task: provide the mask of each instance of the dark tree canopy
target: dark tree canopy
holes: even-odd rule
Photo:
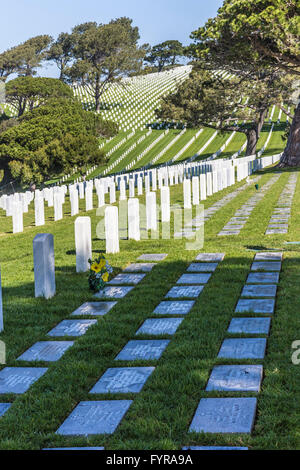
[[[41,35],[29,39],[23,43],[5,51],[0,54],[0,79],[5,82],[11,74],[16,74],[20,76],[32,76],[36,74],[36,70],[41,64],[46,57],[47,50],[52,40],[51,36],[45,35]]]
[[[104,161],[105,156],[99,148],[99,135],[112,135],[117,129],[115,125],[103,122],[99,116],[83,110],[81,104],[74,100],[60,99],[49,100],[46,105],[34,109],[30,112],[25,113],[18,121],[18,125],[9,128],[0,134],[0,168],[17,180],[24,184],[32,182],[41,183],[46,179],[70,170],[77,166],[79,170],[83,172],[92,165],[99,164]]]
[[[244,0],[225,0],[223,5],[218,11],[218,15],[193,33],[194,44],[190,47],[190,53],[197,58],[205,59],[210,64],[230,71],[240,75],[248,74],[249,78],[259,67],[271,68],[276,71],[281,70],[291,75],[300,76],[300,70],[300,4],[299,0],[258,0],[254,1]],[[300,103],[297,99],[294,118],[291,126],[288,143],[281,159],[281,165],[294,166],[300,166]]]
[[[184,123],[189,127],[199,127],[204,126],[223,131],[234,131],[244,133],[247,138],[247,144],[246,155],[250,155],[255,153],[258,139],[269,108],[275,104],[280,106],[282,101],[288,102],[290,90],[290,80],[283,78],[281,74],[261,74],[254,80],[246,80],[233,76],[229,79],[206,70],[195,68],[187,81],[183,83],[175,94],[170,95],[163,99],[161,109],[158,113],[160,118],[169,119],[176,119]]]
[[[6,83],[6,102],[14,107],[17,112],[19,117],[27,110],[32,110],[34,107],[43,105],[48,100],[51,98],[57,98],[61,97],[68,98],[73,98],[73,93],[69,86],[56,79],[50,78],[44,78],[27,76],[25,77],[19,77]]]
[[[176,40],[169,40],[154,46],[152,48],[148,53],[145,58],[145,62],[149,63],[157,68],[158,72],[160,72],[167,66],[174,66],[178,57],[184,56],[184,49],[182,43]]]
[[[57,66],[60,72],[60,80],[63,80],[65,77],[65,70],[70,64],[73,60],[74,54],[75,38],[73,34],[61,33],[58,37],[56,41],[52,44],[48,52],[46,57],[48,61],[53,61]]]
[[[77,26],[73,28],[72,33],[76,39],[74,50],[75,62],[65,71],[71,82],[77,81],[86,86],[86,90],[95,101],[96,112],[100,111],[100,97],[111,83],[117,81],[132,72],[140,69],[144,55],[144,51],[142,47],[138,47],[137,42],[139,36],[137,27],[132,27],[132,20],[124,17],[114,20],[107,24],[86,23]]]

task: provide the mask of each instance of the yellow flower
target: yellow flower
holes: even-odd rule
[[[102,280],[105,282],[107,282],[109,278],[109,275],[106,271],[106,273],[102,275]]]
[[[100,269],[103,269],[105,267],[106,263],[105,259],[101,259],[99,263]]]
[[[100,263],[98,263],[94,262],[91,266],[91,270],[95,272],[95,273],[99,273],[101,270]]]

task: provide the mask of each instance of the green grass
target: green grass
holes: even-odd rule
[[[299,429],[300,367],[291,364],[291,343],[298,338],[300,301],[297,294],[300,280],[299,261],[300,245],[285,245],[284,241],[299,241],[300,207],[299,178],[294,200],[289,235],[264,236],[272,212],[287,181],[289,172],[283,172],[282,176],[256,207],[241,234],[233,237],[216,237],[218,233],[241,205],[253,195],[256,189],[251,185],[215,214],[205,225],[205,243],[202,252],[226,252],[226,257],[211,278],[189,314],[185,318],[159,361],[139,361],[134,365],[154,365],[156,369],[139,395],[90,395],[89,391],[108,367],[133,364],[124,362],[116,364],[114,358],[130,339],[134,338],[136,331],[146,318],[156,317],[151,313],[200,250],[187,252],[184,240],[146,240],[139,242],[120,241],[120,254],[107,256],[117,273],[144,252],[167,252],[169,257],[163,262],[158,264],[151,273],[94,326],[69,349],[62,359],[49,365],[49,371],[22,396],[1,396],[1,402],[12,401],[14,406],[1,418],[0,449],[36,449],[51,447],[102,445],[107,449],[180,449],[184,445],[244,445],[252,449],[300,449]],[[5,321],[5,332],[0,335],[7,347],[7,366],[20,366],[17,357],[33,344],[47,339],[46,333],[83,303],[93,299],[87,288],[86,275],[75,273],[74,228],[67,201],[64,209],[66,216],[62,221],[54,222],[52,209],[47,209],[47,222],[44,227],[36,228],[32,226],[34,215],[31,209],[25,220],[25,233],[12,235],[10,218],[6,219],[0,210],[0,245]],[[281,250],[285,252],[276,305],[265,359],[261,361],[238,361],[238,363],[262,363],[264,367],[264,378],[258,398],[258,409],[253,433],[249,435],[217,435],[188,433],[188,428],[201,398],[217,396],[256,396],[256,394],[204,392],[213,365],[229,362],[217,358],[218,351],[224,339],[242,289],[250,269],[254,254],[253,249]],[[54,433],[80,400],[134,399],[130,409],[113,435],[74,438],[58,436]],[[57,295],[48,301],[34,298],[32,243],[35,233],[48,232],[54,234]],[[96,226],[100,219],[92,211],[87,214],[92,217],[93,255],[105,249],[104,242],[96,237]],[[182,186],[175,186],[171,188],[171,202],[182,202]],[[206,208],[235,188],[228,188],[205,201]],[[272,175],[275,170],[265,170],[260,182],[261,187]]]

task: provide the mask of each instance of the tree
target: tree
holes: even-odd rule
[[[86,88],[87,93],[94,99],[96,111],[99,112],[100,108],[100,97],[111,83],[119,80],[124,76],[141,67],[141,61],[144,55],[143,48],[137,46],[136,42],[137,34],[136,28],[132,28],[131,24],[131,20],[124,18],[114,20],[108,24],[102,24],[88,23],[78,26],[73,29],[73,33],[77,36],[77,43],[74,49],[74,54],[76,59],[73,65],[66,72],[73,83],[76,80],[80,81]]]
[[[43,105],[48,100],[51,98],[57,98],[61,97],[68,98],[73,98],[73,93],[69,86],[56,79],[50,78],[43,78],[27,76],[25,77],[19,77],[6,83],[6,102],[15,108],[19,117],[23,115],[26,110],[32,110],[34,107]]]
[[[218,130],[244,133],[247,139],[246,155],[255,155],[257,142],[270,106],[281,103],[283,99],[287,102],[290,84],[287,79],[283,79],[279,73],[271,75],[262,73],[254,80],[241,79],[233,76],[229,79],[225,79],[215,73],[195,68],[187,81],[182,84],[176,93],[164,98],[162,108],[158,113],[161,118],[177,119],[186,123],[187,127],[196,127],[205,126]]]
[[[176,40],[169,40],[154,46],[153,47],[145,58],[145,61],[150,63],[153,66],[157,67],[158,72],[161,72],[165,66],[169,65],[174,66],[177,58],[184,55],[184,49],[182,43]]]
[[[25,76],[32,76],[36,74],[36,69],[40,66],[42,61],[46,58],[47,54],[47,50],[49,46],[52,41],[52,37],[48,35],[41,35],[29,39],[15,48],[16,52],[20,55],[20,63],[17,70],[18,75]]]
[[[56,41],[52,44],[48,52],[46,57],[48,61],[52,61],[56,63],[57,66],[60,71],[60,80],[64,80],[65,75],[65,71],[72,61],[74,56],[74,50],[75,40],[74,35],[66,33],[61,33],[58,37]]]
[[[81,104],[74,100],[60,98],[49,100],[46,105],[34,109],[30,112],[25,113],[18,121],[18,125],[7,129],[0,134],[0,170],[5,170],[5,179],[12,178],[23,184],[27,184],[31,182],[40,183],[49,178],[71,170],[76,166],[82,173],[91,165],[102,163],[105,157],[103,151],[99,150],[99,135],[111,134],[112,130],[117,131],[116,125],[109,125],[101,120],[100,116],[83,110]]]
[[[18,53],[16,48],[12,48],[0,54],[0,81],[5,82],[10,75],[18,71],[19,67],[20,67],[21,59]]]
[[[228,70],[240,73],[243,69],[251,74],[252,58],[255,58],[255,66],[271,67],[275,70],[279,69],[285,72],[296,76],[300,76],[300,43],[299,39],[300,29],[300,4],[299,0],[282,1],[278,0],[225,0],[216,17],[208,21],[204,27],[198,29],[192,36],[195,42],[190,51],[198,57],[206,58],[210,63],[220,64]],[[291,126],[288,141],[280,162],[280,166],[300,166],[300,101],[297,99],[295,112]]]

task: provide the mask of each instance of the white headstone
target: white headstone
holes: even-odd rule
[[[53,235],[45,233],[43,234],[37,234],[33,241],[34,276],[35,280],[35,297],[44,297],[48,299],[54,296],[56,291],[55,280],[54,246]]]
[[[35,208],[35,226],[41,226],[45,224],[44,205],[44,200],[42,195],[37,195],[36,193],[35,202],[34,200]]]
[[[75,222],[75,237],[76,259],[76,272],[85,272],[89,270],[89,264],[88,260],[92,258],[91,228],[91,221],[90,217],[78,217]]]
[[[190,179],[184,179],[183,183],[184,201],[184,207],[185,209],[189,209],[192,207],[191,202],[191,183]]]
[[[170,190],[168,186],[166,186],[161,188],[161,221],[164,222],[169,222],[170,220]]]
[[[114,204],[116,201],[116,191],[115,182],[111,182],[109,186],[110,203],[110,204]],[[105,203],[101,204],[104,205],[104,204]],[[99,207],[101,207],[100,205]]]
[[[79,212],[79,201],[77,188],[75,186],[70,192],[71,213],[71,216],[74,216],[78,214]]]
[[[105,210],[105,225],[106,247],[106,253],[110,253],[114,254],[119,252],[119,238],[118,215],[118,207],[114,206],[108,206]]]
[[[199,183],[199,179],[198,176],[194,176],[192,179],[192,189],[193,201],[193,205],[199,205],[200,201]]]
[[[154,192],[147,192],[146,195],[146,218],[147,230],[157,230],[157,223],[156,202],[156,193]]]
[[[132,198],[128,200],[128,238],[131,239],[138,241],[140,240],[140,225],[139,204],[139,200],[136,198]]]
[[[138,192],[138,194],[139,196],[143,194],[143,179],[139,176],[137,180]]]
[[[3,318],[3,308],[2,297],[2,293],[1,276],[1,268],[0,270],[0,332],[3,331],[4,327]]]
[[[206,200],[207,195],[206,186],[206,176],[205,174],[201,174],[200,177],[200,197],[201,201],[204,200]],[[211,178],[210,181],[211,183]]]
[[[12,210],[13,208],[12,215],[13,229],[13,233],[18,233],[23,232],[23,216],[22,203],[18,201],[14,201],[12,205]]]
[[[54,219],[55,221],[60,220],[63,218],[62,203],[62,199],[60,191],[55,191],[54,196]]]
[[[134,198],[135,194],[135,183],[134,179],[130,179],[129,182],[129,196],[130,198]]]
[[[120,182],[120,200],[125,200],[127,199],[126,192],[126,183],[125,179],[122,178]]]
[[[86,187],[85,197],[85,201],[86,211],[89,211],[93,209],[93,188],[92,184],[88,183]]]

